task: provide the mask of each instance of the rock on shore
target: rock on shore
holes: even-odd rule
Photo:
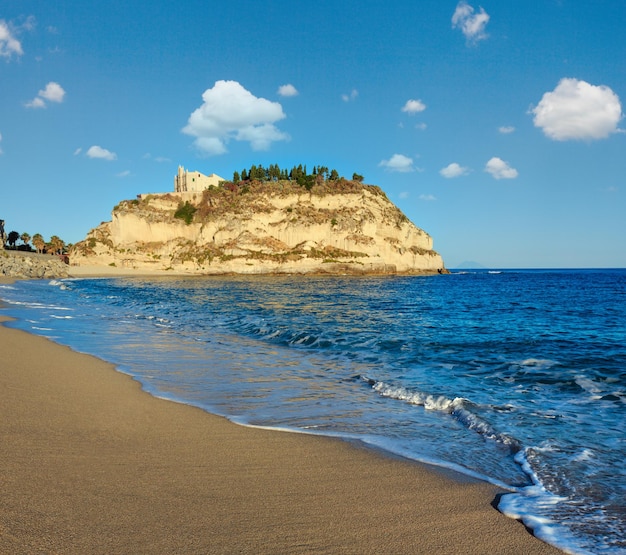
[[[0,251],[0,275],[8,277],[42,279],[59,278],[68,277],[68,265],[55,256],[47,255],[40,255],[17,251]]]

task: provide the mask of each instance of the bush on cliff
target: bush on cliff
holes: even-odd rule
[[[191,224],[193,220],[194,215],[196,211],[196,207],[189,203],[187,200],[184,204],[181,203],[175,213],[173,217],[184,220],[187,225]]]

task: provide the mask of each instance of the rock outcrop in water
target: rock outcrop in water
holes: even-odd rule
[[[123,201],[113,209],[112,218],[89,232],[86,239],[74,245],[70,255],[72,265],[111,266],[141,270],[167,270],[195,274],[220,274],[317,273],[338,274],[433,273],[444,271],[443,259],[433,250],[432,237],[416,226],[389,200],[380,188],[353,181],[341,181],[315,185],[309,191],[288,181],[254,182],[238,186],[228,184],[199,192],[185,192],[140,196],[137,200]]]

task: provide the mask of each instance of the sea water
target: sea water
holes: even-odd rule
[[[6,304],[2,312],[17,319],[8,325],[36,333],[111,362],[141,382],[154,395],[194,405],[242,424],[293,430],[357,439],[406,457],[448,467],[502,486],[506,490],[497,507],[508,516],[522,519],[540,538],[572,553],[626,553],[626,270],[459,272],[433,277],[215,277],[146,279],[134,278],[22,281],[0,287],[0,296]]]

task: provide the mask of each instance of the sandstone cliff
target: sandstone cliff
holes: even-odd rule
[[[122,202],[113,209],[112,221],[103,223],[88,233],[86,239],[76,244],[70,253],[71,265],[93,265],[142,270],[169,270],[193,274],[342,273],[435,273],[444,269],[442,258],[433,250],[432,238],[408,220],[400,210],[390,202],[379,187],[342,180],[331,184],[314,185],[309,191],[289,182],[253,182],[238,187],[231,184],[200,192],[143,195],[136,200]]]

